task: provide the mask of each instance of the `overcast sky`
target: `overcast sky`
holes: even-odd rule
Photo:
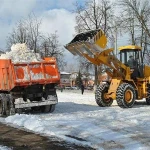
[[[83,4],[84,0],[0,0],[0,49],[5,49],[6,47],[6,39],[9,34],[15,26],[15,25],[18,20],[27,18],[28,15],[33,12],[37,17],[42,19],[41,29],[44,34],[45,32],[45,34],[57,32],[59,36],[59,40],[62,45],[64,45],[71,41],[73,37],[73,34],[75,34],[74,28],[75,26],[75,14],[73,13],[74,7],[75,2],[78,1],[78,2]],[[73,55],[66,50],[65,54],[66,58],[65,56],[66,61],[67,61],[71,62],[73,58]]]
[[[4,50],[6,47],[6,39],[9,34],[15,26],[16,22],[21,19],[23,18],[27,18],[28,15],[33,12],[37,17],[42,18],[41,30],[46,34],[51,33],[57,32],[59,36],[59,40],[62,45],[64,45],[71,41],[73,37],[73,34],[75,34],[74,28],[75,26],[75,14],[73,13],[74,7],[75,2],[77,1],[81,3],[84,0],[0,0],[0,49]],[[66,51],[65,56],[66,54],[66,59],[68,62],[68,58],[71,62],[72,58],[72,54]]]

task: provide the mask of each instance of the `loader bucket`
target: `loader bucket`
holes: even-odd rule
[[[107,41],[107,39],[105,35],[101,29],[97,29],[99,30],[92,30],[87,32],[81,33],[75,36],[75,38],[69,43],[64,47],[74,55],[78,55],[84,57],[88,55],[89,57],[90,55],[90,57],[95,55],[95,53],[100,53],[98,52],[104,51],[102,50],[106,47]]]

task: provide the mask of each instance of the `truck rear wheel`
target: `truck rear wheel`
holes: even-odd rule
[[[5,116],[6,114],[5,105],[6,101],[6,97],[5,94],[1,93],[0,96],[0,116]]]
[[[14,100],[12,96],[10,95],[12,94],[6,94],[6,101],[5,105],[6,113],[7,116],[12,115],[16,114],[15,113]]]
[[[106,83],[102,83],[104,84],[99,85],[96,90],[95,96],[96,102],[99,106],[103,107],[107,107],[112,105],[113,101],[113,99],[112,98],[106,99],[105,97],[105,93],[109,92],[108,91],[109,85]]]
[[[45,113],[50,113],[48,112],[52,113],[55,109],[55,105],[47,105],[45,106],[41,106],[41,111]]]
[[[55,109],[55,105],[50,105],[50,111],[48,112],[52,113]]]
[[[134,105],[136,97],[136,93],[134,87],[131,85],[127,83],[124,83],[120,85],[117,90],[116,94],[116,98],[118,105],[122,108],[130,108]]]
[[[45,105],[47,106],[41,106],[41,112],[48,113],[50,110],[50,105]]]

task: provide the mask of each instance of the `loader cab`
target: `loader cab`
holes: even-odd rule
[[[132,45],[127,45],[129,46],[125,46],[119,47],[120,53],[120,61],[127,66],[131,68],[129,69],[133,69],[138,71],[138,77],[142,77],[143,75],[143,64],[141,59],[142,57],[142,50],[141,52],[142,48],[141,47]],[[131,55],[132,57],[132,58],[134,61],[135,66],[134,67],[130,66],[129,62]]]

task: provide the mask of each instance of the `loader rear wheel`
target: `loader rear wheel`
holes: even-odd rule
[[[118,105],[122,108],[130,108],[134,105],[136,97],[136,93],[134,87],[131,85],[127,83],[124,83],[120,85],[117,90],[116,94],[116,98]]]
[[[112,105],[113,101],[113,99],[112,98],[106,99],[105,97],[105,93],[109,92],[108,91],[109,85],[106,83],[102,83],[104,84],[99,85],[96,90],[95,97],[96,102],[99,106],[103,107],[107,107]]]

